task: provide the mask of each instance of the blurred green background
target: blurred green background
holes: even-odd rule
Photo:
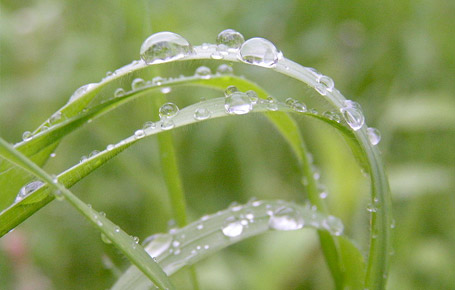
[[[154,32],[171,31],[181,34],[195,45],[207,42],[214,43],[217,34],[228,27],[238,30],[247,38],[259,36],[271,40],[289,58],[305,66],[314,67],[333,78],[341,93],[362,105],[369,126],[378,127],[382,133],[381,149],[386,162],[391,185],[396,226],[393,239],[394,249],[388,289],[455,289],[455,283],[455,181],[455,36],[455,0],[387,1],[258,1],[123,1],[113,0],[41,1],[1,0],[0,5],[0,136],[13,143],[21,140],[22,132],[34,129],[67,102],[73,91],[84,84],[99,81],[106,73],[139,58],[139,49],[143,40]],[[288,147],[263,117],[255,115],[213,121],[176,130],[174,134],[191,220],[227,207],[233,201],[245,203],[252,197],[263,199],[279,198],[304,202],[303,188],[296,170],[297,165]],[[104,289],[112,285],[118,268],[124,269],[128,263],[116,250],[102,242],[98,233],[79,214],[66,204],[53,202],[0,240],[0,289]],[[299,232],[271,233],[242,242],[198,264],[197,269],[202,289],[331,289],[332,285],[313,230],[304,230]],[[131,234],[143,239],[153,233],[167,231],[171,213],[160,171],[155,138],[150,138],[128,150],[74,187],[73,191]],[[303,119],[302,130],[330,192],[328,200],[334,214],[342,218],[348,234],[366,251],[368,185],[342,139],[330,129],[318,122]],[[78,162],[81,157],[129,135],[151,117],[150,100],[139,100],[67,137],[45,167],[49,172],[58,173]],[[267,75],[252,75],[272,88],[275,94],[294,94],[287,86],[294,83]],[[215,93],[211,91],[176,89],[169,96],[183,107],[185,97],[197,99]],[[187,273],[182,271],[173,277],[175,284],[182,289],[189,289]],[[183,64],[172,67],[173,71],[189,75],[198,64]],[[216,63],[207,63],[214,70]]]

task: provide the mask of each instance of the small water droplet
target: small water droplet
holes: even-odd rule
[[[320,94],[325,96],[328,92],[332,92],[334,88],[334,82],[330,77],[323,75],[319,75],[317,79],[317,84],[315,87],[315,88]]]
[[[302,102],[295,100],[292,104],[291,108],[295,111],[298,112],[306,112],[307,110],[307,109],[306,105]]]
[[[56,153],[51,153],[50,156],[51,158],[55,158],[56,157]]]
[[[323,116],[338,123],[341,121],[341,117],[337,112],[331,111],[327,111],[323,113]]]
[[[369,127],[367,130],[368,137],[371,144],[374,145],[380,144],[379,143],[381,139],[381,134],[379,130],[375,128]]]
[[[115,147],[116,146],[112,144],[108,144],[110,145],[107,145],[106,150],[108,151],[112,151]]]
[[[216,51],[212,53],[210,57],[213,59],[218,60],[222,59],[225,57],[218,51]]]
[[[233,114],[240,115],[249,113],[252,109],[252,103],[250,98],[247,94],[240,92],[234,92],[225,98],[225,111],[229,114]]]
[[[22,136],[23,141],[28,141],[32,139],[33,138],[33,134],[29,131],[25,131]]]
[[[63,114],[59,111],[55,113],[49,118],[49,122],[51,123],[54,123],[61,119],[62,115]]]
[[[101,233],[101,239],[104,243],[108,244],[112,244],[112,241],[103,233]]]
[[[266,100],[267,105],[266,105],[268,110],[271,111],[277,111],[278,109],[278,105],[276,101],[273,97],[269,96]]]
[[[172,103],[165,103],[165,104],[161,106],[159,110],[159,114],[160,118],[170,118],[176,116],[179,111],[179,109],[176,104]]]
[[[99,155],[99,151],[98,150],[94,150],[89,154],[89,158],[91,158],[97,155],[98,153]]]
[[[205,66],[201,66],[197,68],[195,72],[195,76],[197,76],[204,79],[209,79],[211,76],[211,72],[210,68],[209,68]]]
[[[181,251],[180,249],[176,249],[174,252],[174,255],[179,255]]]
[[[152,84],[155,85],[159,86],[160,85],[164,82],[164,79],[162,77],[158,76],[156,78],[155,76],[152,80]]]
[[[374,205],[370,203],[370,204],[367,205],[367,211],[371,213],[376,212],[377,210],[377,209]]]
[[[197,229],[200,230],[202,230],[204,228],[203,224],[199,224],[198,226],[197,224]]]
[[[19,191],[16,197],[15,202],[19,202],[20,201],[33,192],[42,186],[44,183],[40,181],[33,181],[22,187]]]
[[[393,218],[390,225],[391,230],[392,228],[393,230],[396,226],[396,222]]]
[[[125,90],[122,88],[117,88],[114,93],[114,97],[121,97],[125,95]]]
[[[85,155],[81,157],[80,162],[81,163],[85,162],[88,158],[87,159],[87,155],[86,157]]]
[[[144,130],[140,129],[138,130],[136,130],[134,134],[135,138],[137,139],[141,139],[141,138],[145,137],[146,134],[145,134]]]
[[[322,225],[322,226],[332,234],[336,236],[338,236],[342,234],[343,233],[344,227],[341,221],[337,218],[333,216],[329,215],[326,219],[323,220]]]
[[[217,69],[217,73],[222,74],[232,74],[233,72],[233,68],[230,66],[226,64],[223,64],[219,65]]]
[[[227,218],[222,228],[222,231],[224,235],[228,237],[233,238],[240,236],[242,233],[244,228],[240,220],[233,218],[235,217],[229,217],[231,218]]]
[[[242,61],[260,66],[267,67],[274,67],[278,61],[282,58],[282,53],[276,49],[275,45],[271,42],[263,38],[252,38],[243,43],[240,49],[240,56]]]
[[[291,207],[286,206],[282,206],[275,210],[272,214],[270,218],[269,223],[270,228],[277,230],[282,230],[286,231],[291,230],[296,230],[302,228],[304,224],[304,220],[299,211]]]
[[[59,201],[60,201],[64,200],[64,196],[60,190],[56,190],[52,192],[54,193],[53,194],[55,198]]]
[[[162,87],[160,91],[162,91],[160,92],[164,94],[168,94],[172,91],[171,87]]]
[[[182,58],[191,53],[192,53],[193,49],[190,43],[183,37],[175,33],[169,32],[159,32],[152,35],[145,40],[141,47],[140,54],[142,59],[146,64],[150,64],[170,61]]]
[[[132,81],[131,86],[133,90],[137,90],[142,88],[146,86],[146,85],[145,81],[141,78],[136,78]]]
[[[194,119],[199,120],[203,120],[207,119],[211,116],[211,112],[206,108],[197,108],[194,113]]]
[[[140,239],[136,236],[134,238],[133,236],[133,241],[135,244],[139,244]]]
[[[228,86],[224,92],[224,93],[226,97],[231,95],[236,92],[240,92],[239,91],[236,86]]]
[[[257,103],[259,98],[258,97],[257,93],[256,92],[252,90],[249,90],[245,92],[248,96],[249,97],[251,102],[253,103],[251,104],[255,104]]]
[[[245,42],[244,38],[242,34],[232,29],[226,29],[219,33],[217,37],[216,41],[219,46],[222,45],[226,47],[226,49],[230,50],[234,50],[234,51],[240,48],[240,46]]]
[[[173,248],[174,247],[178,247],[180,244],[180,242],[176,240],[175,239],[172,243]]]
[[[151,121],[146,121],[148,122],[145,122],[143,126],[143,130],[154,129],[156,128],[156,123],[155,123]]]
[[[164,130],[169,130],[173,128],[174,128],[175,125],[173,121],[168,119],[163,119],[161,125],[161,129]]]
[[[69,100],[69,104],[70,103],[78,99],[88,91],[94,88],[98,84],[94,83],[89,83],[91,84],[87,84],[83,86],[82,86],[75,91],[72,95]]]
[[[115,226],[114,230],[117,234],[118,233],[120,232],[120,228],[117,226]]]
[[[345,102],[345,106],[340,109],[340,111],[348,124],[352,129],[356,131],[360,129],[364,124],[365,121],[364,116],[362,113],[360,105],[358,103],[348,100],[346,101]]]

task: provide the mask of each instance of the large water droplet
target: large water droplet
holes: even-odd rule
[[[49,122],[52,124],[56,122],[61,119],[62,115],[63,114],[59,111],[55,113],[49,118]]]
[[[228,217],[230,218],[227,218],[222,228],[222,231],[225,236],[232,238],[240,236],[243,231],[244,227],[241,222],[241,221],[232,217]]]
[[[241,60],[245,62],[265,67],[274,67],[278,61],[278,60],[282,58],[282,53],[279,51],[277,49],[273,43],[263,38],[252,38],[243,43],[240,49]]]
[[[141,47],[140,54],[143,61],[148,64],[158,63],[163,62],[170,61],[182,58],[186,55],[191,53],[193,49],[190,43],[183,37],[175,33],[169,32],[160,32],[152,35],[145,40]]]
[[[356,131],[360,129],[364,124],[365,122],[364,116],[361,110],[361,108],[359,104],[353,101],[349,100],[345,101],[345,107],[341,108],[340,111],[348,124],[352,129]]]
[[[252,109],[252,103],[250,98],[247,94],[240,92],[235,92],[225,97],[225,111],[229,114],[233,114],[240,115],[249,113]]]
[[[197,68],[195,72],[195,76],[197,76],[204,79],[209,79],[211,75],[211,69],[205,66],[201,66]]]
[[[98,84],[94,83],[89,83],[91,84],[87,84],[83,86],[82,86],[75,91],[71,97],[70,96],[69,103],[70,103],[76,100],[86,93],[88,91],[95,87]]]
[[[304,224],[304,220],[299,211],[291,207],[283,206],[274,211],[270,218],[269,223],[270,228],[277,230],[282,230],[286,231],[291,230],[296,230],[302,228]]]
[[[330,215],[325,219],[323,220],[322,225],[322,226],[332,234],[338,236],[342,234],[344,229],[344,227],[342,223],[339,219],[335,217]]]
[[[217,39],[216,41],[219,46],[221,45],[225,46],[228,50],[236,50],[245,42],[244,38],[242,34],[232,29],[226,29],[218,34]]]
[[[160,118],[170,118],[176,116],[179,111],[179,109],[176,104],[172,103],[165,103],[165,104],[161,106],[159,110],[159,114]]]
[[[16,197],[15,202],[19,202],[20,201],[43,185],[44,183],[40,181],[33,181],[22,187]]]
[[[372,145],[376,145],[380,142],[381,138],[381,134],[379,130],[371,127],[367,129],[367,132],[369,140]]]

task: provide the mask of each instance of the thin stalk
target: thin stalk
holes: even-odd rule
[[[187,219],[185,195],[178,166],[173,137],[171,132],[163,132],[157,136],[157,138],[159,147],[161,168],[163,173],[165,183],[167,187],[168,191],[174,218],[175,218],[177,226],[181,228],[187,225]],[[199,284],[197,278],[197,274],[194,266],[189,267],[190,279],[194,290],[199,290]],[[158,112],[160,106],[166,102],[166,99],[164,95],[159,95],[154,100],[153,108],[155,112]]]
[[[51,176],[1,138],[0,139],[0,156],[3,158],[34,175],[38,178],[46,182],[48,186],[54,189],[55,195],[60,196],[67,201],[84,216],[121,251],[126,256],[160,289],[175,289],[167,276],[162,269],[143,248],[138,244],[127,234],[105,217],[91,208],[78,198],[55,178]]]

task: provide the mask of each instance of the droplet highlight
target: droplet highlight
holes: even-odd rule
[[[172,32],[160,32],[152,35],[145,40],[141,47],[140,52],[141,59],[147,64],[150,64],[164,62],[180,59],[191,53],[192,53],[193,49],[190,43],[182,36]]]

